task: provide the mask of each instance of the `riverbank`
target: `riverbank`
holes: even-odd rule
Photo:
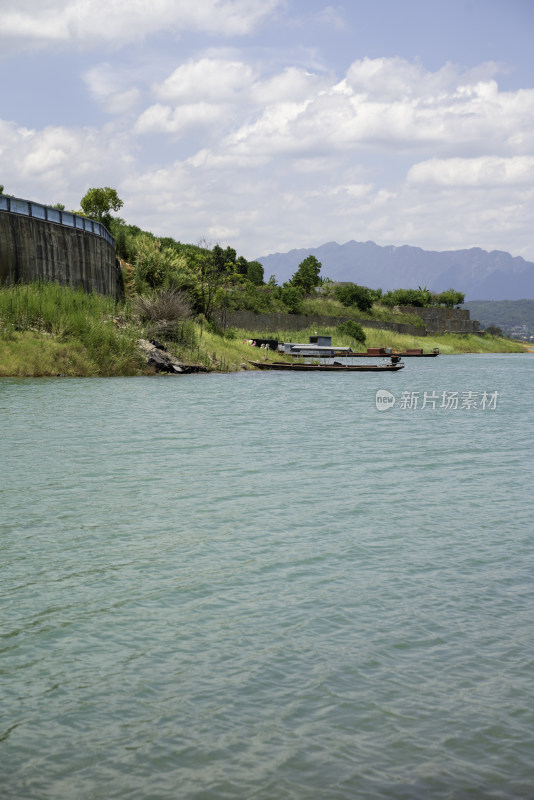
[[[438,347],[443,355],[475,353],[515,353],[524,352],[524,348],[514,341],[490,336],[447,334],[437,336],[415,337],[375,328],[363,328],[366,338],[364,346],[349,336],[341,334],[334,328],[311,328],[298,331],[255,331],[233,330],[227,331],[226,337],[217,336],[212,333],[205,334],[205,345],[216,352],[219,359],[232,366],[233,369],[239,369],[240,360],[258,356],[259,350],[246,344],[246,340],[265,339],[277,339],[281,341],[308,342],[310,336],[316,334],[330,336],[336,345],[350,347],[356,351],[364,350],[368,347],[385,347],[403,351],[412,348],[422,348],[424,352],[429,352]],[[278,359],[277,354],[271,351],[261,350],[262,358]]]
[[[149,375],[154,373],[154,369],[148,366],[142,352],[137,345],[137,340],[142,337],[142,332],[134,327],[125,332],[111,329],[110,335],[98,347],[90,346],[83,338],[36,331],[16,331],[0,336],[0,377],[45,377],[57,376],[76,377]],[[494,337],[462,336],[453,334],[430,337],[411,337],[375,329],[364,329],[366,336],[365,346],[359,346],[349,337],[336,335],[335,330],[328,333],[336,344],[350,346],[357,350],[363,347],[422,348],[427,352],[437,346],[442,354],[527,352],[522,346],[510,341]],[[259,332],[232,331],[230,339],[192,324],[195,346],[183,348],[176,344],[167,343],[168,350],[187,363],[199,364],[211,371],[230,372],[241,370],[249,358],[258,356],[258,350],[247,343],[249,339],[260,338]],[[280,333],[280,340],[308,341],[308,332],[299,332],[298,336],[289,331]],[[274,352],[262,351],[262,357],[277,357]]]
[[[151,339],[150,330],[127,304],[118,306],[113,299],[49,284],[14,287],[0,290],[0,377],[91,376],[128,376],[154,374],[154,368],[147,365],[146,356],[138,345],[139,339]],[[247,330],[229,329],[221,331],[206,323],[184,320],[173,329],[170,339],[165,341],[168,351],[186,364],[200,365],[210,371],[229,372],[240,370],[250,357],[257,357],[258,352],[247,343],[250,339],[263,338],[307,342],[310,335],[319,334],[331,336],[334,343],[360,350],[364,347],[423,348],[426,352],[438,346],[442,354],[526,352],[520,343],[496,337],[450,334],[436,336],[416,337],[376,328],[364,328],[366,339],[365,346],[334,328],[311,328],[299,331]],[[263,358],[278,357],[274,352],[262,351]]]

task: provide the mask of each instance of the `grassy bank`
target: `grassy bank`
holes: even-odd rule
[[[384,330],[370,329],[364,329],[366,334],[366,347],[375,347],[380,346],[396,348],[402,350],[413,348],[422,348],[425,352],[437,347],[444,354],[479,353],[490,353],[523,352],[522,348],[514,341],[488,335],[482,336],[467,334],[449,334],[431,335],[423,337],[415,337]]]
[[[333,297],[319,295],[315,298],[308,296],[303,300],[303,313],[310,315],[327,316],[348,319],[353,319],[359,321],[368,319],[379,322],[389,322],[407,324],[424,329],[424,321],[417,314],[405,314],[388,307],[379,303],[374,303],[371,309],[367,311],[362,311],[355,306],[347,307]]]
[[[401,350],[412,348],[422,348],[426,353],[437,346],[442,354],[485,353],[524,352],[524,348],[512,341],[490,336],[483,337],[468,335],[445,334],[438,336],[415,337],[384,330],[363,327],[367,338],[365,345],[360,345],[351,338],[337,333],[335,328],[318,328],[314,326],[302,331],[257,331],[231,330],[230,335],[234,338],[227,338],[205,331],[202,337],[202,349],[212,355],[211,363],[214,368],[221,368],[224,363],[226,369],[234,370],[240,368],[240,364],[250,359],[257,360],[262,358],[277,359],[277,354],[253,347],[246,343],[248,339],[262,339],[273,338],[282,341],[290,341],[307,342],[310,335],[317,334],[331,336],[334,343],[341,346],[348,346],[357,351],[365,351],[367,347],[388,347]]]
[[[315,334],[331,336],[334,343],[341,346],[348,346],[357,351],[365,351],[367,347],[389,347],[401,350],[405,350],[409,348],[422,348],[425,352],[437,347],[444,354],[507,352],[524,352],[524,348],[514,341],[490,336],[479,336],[463,334],[446,334],[418,337],[402,334],[387,330],[371,328],[367,328],[363,325],[367,340],[363,346],[350,337],[339,333],[333,328],[312,326],[308,329],[297,331],[256,331],[252,332],[236,331],[237,338],[275,338],[282,341],[289,341],[308,342],[309,336]]]
[[[150,337],[150,333],[127,304],[117,305],[113,299],[67,288],[51,283],[41,283],[0,289],[0,376],[98,376],[150,374],[136,345],[137,339]],[[447,335],[420,337],[408,336],[390,331],[364,327],[367,343],[360,345],[348,336],[337,333],[336,329],[311,327],[304,331],[228,330],[223,336],[216,333],[208,326],[189,321],[182,324],[174,341],[167,345],[183,362],[201,364],[211,369],[224,372],[239,370],[248,360],[260,357],[277,358],[276,354],[254,348],[246,343],[251,338],[275,338],[281,341],[308,341],[309,336],[317,333],[331,336],[334,343],[349,346],[356,350],[379,346],[401,349],[422,348],[426,351],[436,347],[443,353],[524,352],[524,348],[517,342],[489,336]]]
[[[29,284],[0,289],[0,376],[104,375],[137,375],[144,367],[136,343],[138,333],[134,326],[118,319],[115,301],[111,298],[59,286],[52,283]]]

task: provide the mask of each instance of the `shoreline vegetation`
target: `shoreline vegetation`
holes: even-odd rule
[[[465,295],[452,289],[436,294],[425,287],[384,291],[350,283],[336,283],[320,275],[322,265],[312,254],[303,260],[290,280],[279,286],[274,275],[265,280],[263,264],[237,255],[235,249],[204,241],[195,246],[167,237],[157,237],[110,214],[124,205],[113,188],[89,188],[77,212],[105,225],[114,238],[116,255],[122,267],[123,300],[47,282],[0,286],[0,377],[91,376],[127,376],[155,374],[154,357],[147,359],[146,342],[161,342],[167,353],[184,366],[196,366],[206,371],[233,372],[247,367],[248,360],[287,358],[274,352],[252,347],[247,342],[258,338],[305,342],[314,334],[331,336],[334,344],[358,351],[373,347],[440,349],[441,353],[525,352],[521,344],[491,334],[502,333],[498,328],[480,336],[464,334],[421,336],[400,334],[387,329],[387,323],[408,323],[415,332],[425,324],[417,314],[406,313],[406,307],[459,307]],[[242,311],[265,314],[310,315],[309,330],[255,330],[221,329],[215,321],[217,311]],[[344,321],[336,327],[323,327],[315,320],[328,317]],[[365,327],[366,320],[386,324],[384,328]],[[145,340],[145,352],[138,343]]]
[[[182,311],[182,316],[167,327],[131,299],[117,303],[114,299],[49,283],[36,283],[0,288],[0,377],[41,377],[64,376],[77,377],[154,375],[153,368],[148,367],[138,344],[138,339],[155,337],[163,341],[167,350],[186,363],[202,365],[210,371],[233,372],[242,369],[249,359],[280,359],[278,354],[253,347],[247,341],[259,338],[275,338],[281,341],[307,341],[310,334],[330,335],[335,344],[349,346],[356,350],[379,346],[400,349],[423,348],[426,352],[438,346],[441,354],[526,352],[521,343],[489,335],[442,334],[418,337],[399,334],[389,330],[363,327],[365,344],[334,328],[312,326],[307,330],[293,331],[219,329],[203,317],[192,318]],[[376,319],[384,317],[384,309],[379,309]]]

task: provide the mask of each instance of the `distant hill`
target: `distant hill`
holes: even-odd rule
[[[479,320],[483,328],[491,325],[498,326],[505,332],[521,326],[534,330],[534,300],[526,299],[512,301],[507,300],[499,301],[490,301],[474,300],[466,303],[462,306],[469,309],[471,318]]]
[[[398,288],[415,288],[425,286],[432,291],[439,292],[452,288],[464,292],[467,301],[472,298],[488,300],[515,300],[534,297],[534,264],[503,251],[488,252],[479,248],[443,252],[429,251],[406,245],[400,247],[390,246],[380,246],[370,241],[366,243],[351,241],[341,245],[331,242],[316,248],[303,248],[256,258],[264,267],[266,278],[274,274],[280,284],[292,276],[303,259],[312,253],[322,264],[321,276],[337,281],[351,281],[375,289],[392,290]]]

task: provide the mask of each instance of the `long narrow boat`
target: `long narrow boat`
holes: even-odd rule
[[[355,352],[348,354],[335,352],[335,357],[357,357],[359,358],[364,357],[373,358],[390,356],[392,353],[401,357],[437,357],[439,354],[439,348],[434,348],[433,352],[425,352],[421,349],[408,349],[404,351],[399,351],[397,350],[388,352],[383,348],[370,348],[365,352]]]
[[[388,372],[400,370],[404,368],[404,364],[365,364],[351,365],[334,362],[333,364],[301,363],[295,363],[268,361],[253,361],[249,360],[249,363],[260,369],[267,370],[304,371],[311,371],[332,372],[337,371],[372,372]]]

